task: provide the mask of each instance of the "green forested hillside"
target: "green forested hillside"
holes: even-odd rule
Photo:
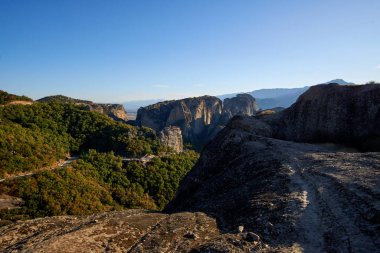
[[[49,171],[38,172],[30,176],[8,179],[0,183],[0,193],[21,198],[25,202],[20,208],[0,210],[0,220],[13,220],[64,214],[88,214],[103,211],[131,208],[162,209],[174,196],[180,181],[192,167],[198,158],[198,154],[192,151],[188,151],[180,154],[171,154],[167,148],[159,145],[155,132],[147,128],[139,128],[123,123],[116,122],[104,115],[86,110],[80,106],[68,103],[36,103],[27,106],[19,105],[8,105],[0,108],[0,178],[20,173],[40,169],[70,155],[81,156],[68,167]],[[158,156],[145,165],[138,161],[132,162],[122,162],[122,157],[140,157],[147,154],[153,154]],[[164,158],[158,155],[165,151]]]
[[[78,106],[72,104],[56,103],[36,103],[28,106],[18,105],[5,106],[0,108],[0,177],[6,174],[13,174],[17,172],[33,170],[45,166],[55,160],[60,158],[64,158],[67,153],[78,153],[93,149],[104,152],[113,151],[117,154],[124,156],[141,156],[145,154],[155,153],[159,152],[160,148],[154,133],[150,130],[145,128],[138,129],[132,126],[126,124],[118,123],[99,113],[87,111]]]
[[[55,95],[53,96],[49,96],[36,100],[39,102],[48,102],[53,103],[51,102],[68,103],[81,103],[85,104],[94,103],[90,101],[77,99],[61,95]]]
[[[5,194],[22,198],[25,203],[20,209],[0,210],[0,218],[13,220],[56,215],[70,214],[74,215],[87,214],[103,211],[116,210],[124,208],[140,208],[160,210],[173,198],[181,180],[192,167],[198,157],[197,153],[190,151],[180,154],[173,154],[163,158],[155,158],[145,166],[138,162],[123,164],[121,158],[116,156],[112,153],[100,153],[92,150],[73,163],[72,167],[59,169],[54,171],[46,171],[27,177],[23,177],[3,182],[0,186],[0,191]]]

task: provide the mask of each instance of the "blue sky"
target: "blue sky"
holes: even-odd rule
[[[340,78],[357,83],[361,83],[373,80],[380,81],[380,0],[288,0],[245,1],[241,0],[172,0],[168,1],[148,0],[64,0],[0,0],[0,88],[13,93],[27,95],[35,99],[48,95],[59,94],[101,102],[121,102],[131,100],[159,98],[171,99],[208,94],[215,95],[275,87],[297,87],[319,83],[333,79]]]

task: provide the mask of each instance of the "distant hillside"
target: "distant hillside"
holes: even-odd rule
[[[95,103],[91,101],[77,99],[61,95],[55,95],[53,96],[48,96],[37,100],[38,102],[47,103],[57,102],[60,103],[71,103],[75,104],[84,105],[84,108],[91,111],[96,111],[100,113],[104,114],[115,120],[120,121],[128,121],[127,114],[122,104],[105,104]]]
[[[36,100],[39,102],[53,102],[70,103],[77,103],[90,104],[94,103],[92,101],[82,100],[69,97],[61,95],[55,95],[53,96],[49,96]]]
[[[20,96],[8,93],[4,91],[0,90],[0,105],[4,105],[14,101],[27,101],[31,102],[34,101],[30,98],[25,96]]]
[[[292,105],[298,98],[302,94],[307,91],[310,86],[304,86],[306,87],[294,88],[284,88],[262,89],[256,90],[247,93],[251,95],[255,98],[258,105],[261,109],[269,109],[277,107],[282,107],[286,108]],[[326,84],[331,83],[335,83],[341,85],[350,85],[355,84],[351,82],[347,82],[342,79],[335,79],[324,83]],[[218,96],[218,98],[222,99],[234,97],[237,93],[231,94],[226,94]]]

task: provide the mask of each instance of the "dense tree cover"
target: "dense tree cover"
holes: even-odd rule
[[[0,123],[0,177],[2,177],[6,174],[15,174],[15,173],[28,171],[47,166],[52,164],[56,161],[65,157],[69,149],[69,144],[64,135],[56,135],[49,131],[43,131],[37,128],[36,129],[24,128],[18,124],[12,123],[4,124]]]
[[[66,157],[70,154],[80,155],[80,159],[72,163],[69,167],[43,171],[32,175],[10,179],[0,182],[0,193],[20,198],[25,202],[20,208],[7,210],[0,210],[0,220],[13,220],[55,215],[74,214],[79,215],[126,208],[142,208],[156,210],[162,209],[174,196],[180,181],[192,167],[199,156],[193,151],[187,151],[180,154],[174,154],[166,147],[160,145],[154,131],[145,127],[139,128],[123,123],[116,122],[103,114],[86,110],[83,106],[70,103],[51,102],[43,103],[37,102],[31,105],[8,105],[0,107],[0,179],[5,176],[38,169],[50,166],[58,160]],[[122,157],[141,157],[147,154],[152,154],[157,156],[145,165],[141,161],[123,162]]]
[[[162,157],[155,157],[145,168],[141,163],[135,162],[130,162],[126,168],[127,177],[133,182],[138,182],[149,195],[154,199],[155,203],[159,209],[163,209],[168,202],[173,198],[179,186],[179,184],[183,177],[188,173],[195,163],[198,158],[198,154],[194,151],[188,151],[183,153]]]
[[[174,154],[151,160],[148,164],[144,165],[140,162],[123,163],[121,158],[111,153],[100,153],[94,150],[90,150],[68,168],[64,168],[53,171],[47,171],[28,177],[23,177],[7,181],[0,184],[0,192],[22,198],[25,202],[21,208],[9,210],[0,210],[0,219],[17,219],[66,214],[88,214],[101,211],[116,210],[122,208],[133,208],[162,209],[174,196],[180,181],[193,166],[198,157],[197,153],[190,151],[179,154]]]
[[[63,103],[83,103],[85,104],[94,103],[90,101],[77,99],[61,95],[56,95],[54,96],[49,96],[36,100],[39,102],[50,102],[50,103],[54,102]]]
[[[3,105],[13,101],[31,101],[33,100],[25,96],[20,96],[12,94],[10,94],[4,91],[0,90],[0,105]]]
[[[28,106],[14,105],[0,107],[0,154],[1,158],[0,167],[0,177],[20,171],[26,171],[36,169],[45,166],[53,161],[63,157],[68,153],[78,153],[93,149],[104,152],[113,151],[117,154],[124,156],[129,156],[138,157],[147,154],[153,154],[158,153],[162,149],[159,145],[155,135],[150,129],[144,128],[136,129],[138,128],[125,124],[116,122],[106,116],[96,112],[90,112],[77,105],[65,103],[36,103]]]

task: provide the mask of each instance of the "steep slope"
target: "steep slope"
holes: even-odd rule
[[[232,232],[240,224],[247,230],[259,234],[271,247],[283,249],[291,248],[290,252],[376,252],[380,246],[379,234],[380,200],[380,153],[342,153],[337,146],[322,146],[284,141],[258,136],[256,130],[252,128],[252,121],[248,118],[239,117],[232,120],[205,149],[198,163],[183,181],[177,196],[167,207],[168,212],[189,211],[199,211],[204,212],[216,218],[221,229],[226,232]]]
[[[279,133],[279,137],[289,140],[308,142],[332,142],[345,144],[357,147],[363,149],[379,150],[380,146],[380,84],[373,84],[349,86],[341,86],[337,84],[329,84],[313,86],[299,98],[295,104],[283,112],[283,119],[286,129],[283,133]]]

